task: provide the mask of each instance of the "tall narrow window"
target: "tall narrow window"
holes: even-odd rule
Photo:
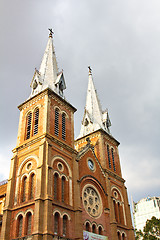
[[[66,214],[63,218],[63,236],[66,236],[67,232],[67,218]]]
[[[64,113],[62,115],[62,139],[65,140],[66,138],[66,117]]]
[[[89,231],[90,230],[90,226],[88,221],[86,224],[86,231]]]
[[[18,229],[17,233],[18,237],[21,237],[22,235],[23,219],[23,217],[21,214],[18,218]]]
[[[57,234],[58,234],[59,230],[59,213],[56,212],[54,218],[54,233]]]
[[[117,223],[118,221],[117,209],[115,200],[113,200],[114,209],[115,215],[115,219]]]
[[[107,149],[108,159],[109,167],[111,170],[111,162],[110,158],[109,145],[107,145]]]
[[[125,234],[123,232],[122,236],[122,240],[123,240],[127,239],[125,238]]]
[[[66,178],[62,177],[62,202],[64,202],[65,198],[65,179]]]
[[[25,202],[26,200],[26,189],[27,181],[27,177],[24,177],[22,183],[22,202]]]
[[[100,225],[98,229],[98,234],[101,235],[102,235],[102,227]]]
[[[54,175],[54,200],[58,200],[58,175],[56,172]]]
[[[120,232],[116,233],[118,234],[118,240],[121,240]]]
[[[32,214],[29,212],[27,215],[27,235],[30,235],[31,233],[32,219]]]
[[[35,174],[32,174],[30,178],[30,199],[33,199],[34,198],[34,194],[35,182]]]
[[[92,232],[95,233],[96,233],[96,227],[94,223],[92,226]]]
[[[57,109],[55,109],[55,135],[58,136],[59,134],[59,110]]]
[[[34,134],[35,136],[38,132],[38,128],[39,114],[39,109],[37,108],[34,114]]]
[[[115,163],[114,158],[114,153],[113,148],[111,149],[112,155],[113,167],[114,171],[116,171]]]
[[[29,113],[27,117],[27,127],[26,131],[27,131],[26,135],[26,139],[29,139],[31,135],[31,125],[32,117],[32,113]]]

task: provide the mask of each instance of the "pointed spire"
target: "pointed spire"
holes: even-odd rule
[[[66,89],[66,86],[64,78],[63,71],[62,72],[58,72],[58,65],[57,63],[55,51],[53,43],[53,33],[52,29],[49,29],[50,33],[49,32],[49,37],[48,41],[42,60],[38,73],[39,74],[38,78],[39,78],[41,83],[39,85],[38,82],[36,71],[35,73],[32,80],[31,85],[32,91],[30,97],[34,96],[35,95],[46,88],[49,88],[54,91],[62,97],[63,97],[63,90]],[[36,89],[35,87],[36,85]]]
[[[99,129],[103,129],[104,130],[108,133],[110,133],[109,128],[111,125],[110,119],[109,118],[108,111],[106,110],[103,112],[98,98],[96,90],[94,84],[92,76],[92,70],[90,66],[88,67],[89,71],[89,77],[87,93],[86,102],[85,108],[84,115],[81,126],[80,134],[78,138],[80,138],[95,131]]]

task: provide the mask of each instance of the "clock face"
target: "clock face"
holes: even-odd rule
[[[88,161],[88,167],[91,168],[89,169],[93,171],[94,169],[94,164],[92,160],[90,158]]]

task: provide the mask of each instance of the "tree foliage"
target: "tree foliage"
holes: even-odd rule
[[[143,230],[143,233],[141,230],[137,231],[136,229],[135,233],[136,231],[136,240],[142,239],[143,240],[156,240],[160,239],[160,219],[155,218],[157,217],[152,217],[151,219],[146,221],[146,224]]]

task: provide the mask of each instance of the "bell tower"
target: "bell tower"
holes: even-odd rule
[[[20,115],[17,142],[16,148],[13,151],[13,157],[11,161],[10,173],[8,181],[6,200],[4,211],[1,238],[2,240],[19,239],[49,240],[50,239],[82,239],[81,210],[79,185],[76,181],[79,179],[78,164],[76,157],[77,152],[74,148],[74,112],[77,110],[64,98],[64,91],[66,87],[63,71],[59,72],[53,42],[53,32],[49,28],[50,32],[48,42],[46,48],[39,70],[35,69],[35,73],[31,82],[31,93],[28,99],[18,107],[20,111]]]
[[[119,154],[118,149],[119,143],[112,135],[110,129],[111,125],[108,110],[102,111],[101,105],[96,92],[93,80],[91,68],[89,66],[89,77],[86,101],[85,109],[81,127],[80,134],[75,143],[76,149],[79,153],[78,155],[80,180],[81,184],[82,206],[83,211],[82,214],[82,218],[84,223],[84,230],[86,230],[85,235],[89,232],[96,233],[100,235],[108,236],[108,239],[112,239],[116,240],[123,239],[135,239],[132,224],[130,211],[127,194],[127,190],[125,186],[125,181],[122,177]],[[103,208],[101,210],[97,199],[101,199]],[[95,189],[96,193],[92,190]],[[96,196],[96,199],[93,197]]]

